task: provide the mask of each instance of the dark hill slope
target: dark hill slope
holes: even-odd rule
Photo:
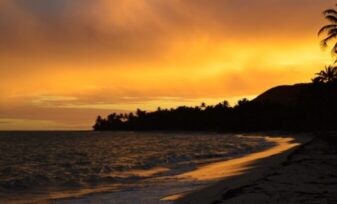
[[[294,85],[288,85],[278,86],[270,89],[263,93],[253,100],[253,102],[262,103],[278,104],[281,105],[292,106],[298,103],[298,102],[303,96],[312,94],[313,88],[311,84],[296,84]]]
[[[259,110],[254,117],[256,117],[249,122],[259,121],[259,128],[265,126],[260,123],[269,123],[268,127],[284,129],[288,128],[302,130],[333,129],[337,129],[337,84],[296,84],[289,86],[279,86],[271,89],[265,92],[252,101],[250,111]],[[258,116],[262,114],[274,122],[269,122],[268,120]]]
[[[234,107],[230,107],[225,103],[220,103],[214,106],[201,107],[192,107],[182,106],[177,108],[167,109],[159,109],[153,112],[148,112],[139,110],[134,114],[125,115],[112,114],[105,118],[98,117],[94,126],[94,130],[112,131],[129,130],[161,130],[184,131],[225,131],[229,132],[236,131],[252,131],[275,130],[296,130],[300,131],[307,130],[313,131],[320,130],[337,129],[337,83],[329,84],[297,84],[289,86],[279,86],[271,89],[261,94],[255,99],[251,101],[243,101]]]

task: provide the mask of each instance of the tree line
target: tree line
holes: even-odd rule
[[[104,118],[99,115],[93,127],[97,131],[151,130],[195,131],[245,131],[280,130],[323,130],[336,129],[337,107],[337,67],[335,67],[337,51],[337,11],[334,9],[328,9],[323,12],[324,18],[330,22],[319,30],[318,35],[324,37],[321,41],[322,48],[326,48],[330,42],[336,42],[331,50],[334,61],[333,65],[328,66],[323,70],[316,74],[311,83],[303,85],[300,91],[295,94],[291,94],[293,87],[284,90],[285,96],[291,98],[293,102],[288,104],[286,101],[264,100],[252,100],[242,99],[233,107],[229,106],[228,102],[224,101],[216,105],[207,105],[203,102],[200,106],[192,107],[182,106],[177,108],[165,109],[158,108],[156,111],[148,112],[138,109],[135,113],[123,114],[114,113]],[[277,92],[270,96],[277,99]]]
[[[275,130],[306,130],[335,129],[336,125],[337,109],[337,68],[333,66],[333,69],[328,68],[317,74],[312,83],[305,84],[303,89],[295,95],[289,95],[289,97],[293,97],[295,102],[290,104],[282,101],[256,100],[241,99],[233,108],[226,100],[216,105],[207,105],[203,103],[199,106],[193,107],[181,106],[176,108],[166,109],[159,108],[155,111],[149,112],[138,109],[135,113],[121,114],[113,113],[104,118],[99,115],[93,127],[95,131],[148,131],[152,130],[187,131],[250,131]],[[332,78],[330,75],[331,70],[335,70]]]

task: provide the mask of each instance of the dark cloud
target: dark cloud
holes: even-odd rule
[[[314,32],[313,29],[321,20],[319,16],[320,11],[328,6],[333,5],[334,1],[308,0],[215,0],[211,1],[205,0],[165,0],[161,1],[153,0],[137,0],[116,1],[100,0],[95,1],[85,0],[78,1],[60,0],[3,0],[9,5],[0,7],[0,28],[6,32],[1,32],[0,37],[3,41],[2,47],[6,46],[47,49],[54,51],[58,49],[62,51],[69,49],[73,52],[78,49],[90,50],[94,48],[99,51],[111,52],[117,54],[122,52],[127,55],[131,53],[143,54],[149,48],[149,52],[159,51],[153,48],[165,45],[164,41],[171,41],[180,36],[190,37],[196,32],[202,32],[211,35],[221,35],[231,38],[251,38],[264,37],[268,35],[288,37],[289,34],[299,36],[306,32]]]

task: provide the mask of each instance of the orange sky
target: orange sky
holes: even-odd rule
[[[276,85],[310,81],[313,74],[330,62],[329,52],[322,52],[316,33],[324,23],[321,11],[336,4],[333,0],[117,0],[0,0],[0,129],[89,129],[98,114],[105,115],[114,111],[131,111],[138,107],[143,109],[154,110],[157,106],[168,107],[183,105],[196,105],[204,101],[210,105],[225,99],[234,103],[238,98],[245,97],[251,98],[269,88]]]

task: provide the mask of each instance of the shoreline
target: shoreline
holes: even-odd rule
[[[302,136],[297,135],[292,137],[290,136],[278,137],[276,136],[266,137],[266,140],[277,143],[277,145],[260,152],[250,154],[243,157],[221,162],[214,163],[200,168],[194,171],[185,173],[179,177],[184,178],[190,178],[200,180],[214,180],[214,183],[204,188],[195,191],[187,192],[177,195],[172,195],[163,199],[174,201],[174,203],[182,204],[189,203],[211,203],[215,200],[217,200],[221,197],[223,192],[231,188],[248,184],[254,180],[262,177],[269,172],[271,168],[274,168],[285,160],[288,155],[304,144],[312,140],[312,137],[306,135]]]
[[[47,185],[41,188],[36,188],[35,191],[25,191],[9,193],[5,195],[0,199],[6,203],[15,203],[19,202],[24,203],[74,203],[85,203],[89,200],[96,203],[125,203],[126,198],[128,203],[134,203],[134,201],[144,200],[148,201],[142,203],[157,203],[162,198],[168,195],[195,190],[212,184],[213,182],[204,182],[190,180],[186,181],[185,179],[176,177],[176,176],[192,171],[201,166],[206,166],[210,164],[233,159],[243,157],[254,152],[260,152],[275,146],[275,142],[266,142],[265,137],[260,136],[238,135],[231,134],[225,137],[216,134],[213,138],[210,146],[204,146],[205,142],[201,143],[201,147],[204,155],[208,152],[220,152],[222,156],[218,157],[197,158],[191,162],[182,162],[180,166],[176,166],[182,168],[172,168],[173,166],[165,168],[159,168],[160,166],[146,170],[118,171],[112,171],[105,174],[101,173],[101,178],[120,178],[126,180],[126,183],[118,182],[112,182],[105,185],[94,185],[87,188],[77,188],[74,184],[74,189],[70,185],[64,188],[51,188],[47,189]],[[176,149],[173,145],[171,151],[188,152],[194,152],[193,149],[185,150]],[[208,142],[209,136],[205,137],[200,138]],[[102,198],[106,198],[103,202]],[[217,145],[212,144],[215,142]],[[217,148],[219,146],[222,148]]]
[[[259,152],[249,154],[242,157],[236,158],[230,160],[214,162],[209,164],[203,165],[195,170],[164,178],[170,181],[170,183],[158,186],[149,186],[138,192],[131,190],[131,192],[119,192],[123,195],[118,195],[114,193],[95,194],[79,198],[65,199],[50,200],[50,202],[60,204],[76,203],[79,204],[91,202],[98,203],[116,203],[113,198],[121,196],[131,196],[134,201],[139,199],[144,200],[144,198],[147,194],[151,194],[154,198],[158,198],[157,200],[145,199],[147,202],[139,202],[142,203],[210,203],[217,198],[216,194],[220,193],[223,189],[221,184],[224,179],[228,179],[230,177],[242,177],[255,169],[260,160],[264,160],[273,155],[284,154],[281,152],[288,151],[296,147],[310,139],[310,137],[304,137],[298,136],[292,137],[288,136],[280,137],[274,136],[268,137],[265,135],[261,135],[264,137],[270,142],[276,143],[276,145]],[[125,202],[132,203],[131,200]],[[273,163],[273,160],[267,163]],[[185,186],[190,186],[189,189]],[[223,171],[225,169],[228,171]],[[206,189],[211,189],[210,191]]]
[[[337,166],[337,162],[336,133],[325,133],[316,136],[312,141],[303,145],[287,157],[287,160],[281,164],[281,168],[275,169],[266,176],[253,182],[248,185],[237,188],[233,188],[223,193],[221,199],[211,202],[214,203],[226,204],[243,203],[257,203],[261,204],[274,203],[278,204],[285,203],[290,203],[299,204],[306,203],[310,204],[327,203],[337,203],[337,174],[336,170]]]
[[[331,200],[324,199],[323,203],[332,203],[337,201],[337,191],[336,187],[337,181],[337,174],[335,170],[337,166],[337,155],[336,146],[332,145],[337,143],[335,137],[329,137],[321,134],[319,138],[316,134],[316,137],[303,137],[303,144],[280,154],[258,161],[255,168],[242,175],[226,178],[219,182],[206,188],[191,192],[177,199],[175,203],[181,204],[198,203],[198,204],[209,203],[215,204],[220,203],[258,203],[262,204],[266,203],[322,203],[322,199],[330,197]]]

